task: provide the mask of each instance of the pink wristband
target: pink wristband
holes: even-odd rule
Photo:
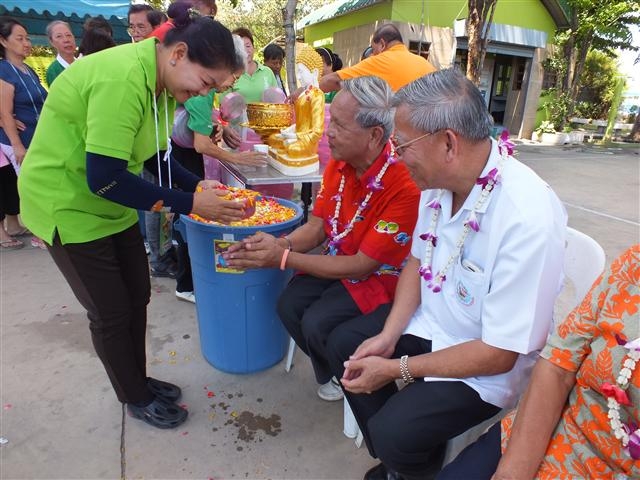
[[[289,254],[291,250],[289,249],[285,249],[282,256],[280,264],[280,270],[282,270],[284,271],[286,267],[286,262]]]

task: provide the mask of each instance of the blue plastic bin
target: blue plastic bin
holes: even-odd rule
[[[301,223],[302,209],[294,203],[283,199],[276,199],[280,203],[296,210],[295,218],[279,224],[250,227],[235,227],[207,224],[195,221],[185,215],[181,216],[179,229],[188,244],[194,284],[197,314],[202,352],[207,361],[217,369],[230,373],[251,373],[266,369],[281,361],[287,350],[289,338],[276,313],[276,302],[291,276],[291,272],[274,269],[253,269],[240,273],[228,273],[219,265],[220,257],[216,258],[216,248],[219,253],[225,242],[238,241],[259,231],[265,232],[278,237],[291,232]]]

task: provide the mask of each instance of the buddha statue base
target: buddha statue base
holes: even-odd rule
[[[268,162],[271,166],[285,175],[290,176],[299,176],[306,175],[317,172],[319,168],[319,158],[317,154],[315,154],[305,157],[291,157],[286,154],[279,152],[274,148],[270,148],[270,154],[268,158]]]

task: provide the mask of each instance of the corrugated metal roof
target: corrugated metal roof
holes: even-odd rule
[[[2,0],[2,4],[0,10],[5,9],[9,12],[16,9],[26,13],[32,10],[41,15],[46,11],[53,15],[60,13],[65,16],[70,17],[74,14],[80,17],[88,15],[93,16],[101,15],[106,18],[113,16],[126,19],[129,7],[129,1],[101,0]]]
[[[45,32],[47,24],[54,20],[63,20],[69,23],[72,31],[78,42],[82,35],[82,27],[86,17],[102,16],[108,20],[113,29],[115,43],[126,43],[131,41],[126,29],[129,3],[121,0],[1,0],[0,15],[9,15],[14,17],[25,25],[34,45],[48,45],[48,40]]]
[[[348,13],[385,1],[383,0],[339,0],[322,7],[301,19],[301,20],[297,22],[297,28],[301,28],[321,22]]]

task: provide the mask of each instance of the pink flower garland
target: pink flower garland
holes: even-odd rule
[[[640,358],[640,337],[630,342],[621,336],[616,335],[616,340],[618,344],[629,350],[622,363],[622,367],[617,377],[615,386],[606,382],[601,385],[601,392],[607,399],[608,409],[608,416],[614,436],[620,441],[623,446],[625,453],[635,460],[640,459],[640,428],[635,422],[631,420],[625,423],[620,420],[620,405],[633,406],[626,391],[629,385],[629,381],[633,373]]]
[[[436,198],[433,199],[425,206],[433,210],[429,230],[425,233],[419,235],[420,239],[427,242],[426,249],[425,262],[419,267],[418,271],[423,280],[427,282],[427,287],[435,293],[441,292],[443,283],[447,280],[446,273],[461,254],[466,238],[471,231],[476,232],[480,231],[480,224],[476,213],[487,200],[491,192],[500,181],[500,171],[503,161],[514,152],[514,145],[509,139],[509,133],[504,129],[498,141],[498,147],[501,157],[497,167],[490,170],[486,176],[480,177],[476,180],[476,184],[482,186],[481,194],[464,223],[460,237],[456,243],[456,247],[441,270],[434,274],[432,267],[432,259],[433,251],[437,245],[438,236],[435,234],[441,210],[441,199],[445,190],[440,190]]]
[[[336,194],[330,198],[336,202],[334,216],[326,220],[331,227],[331,232],[329,236],[328,250],[330,255],[337,253],[340,244],[345,237],[353,230],[355,222],[359,220],[361,215],[368,205],[370,199],[374,193],[384,189],[382,179],[390,165],[398,163],[390,141],[391,149],[387,156],[386,161],[376,176],[369,179],[367,183],[367,188],[369,191],[358,207],[352,218],[348,223],[343,231],[338,234],[338,229],[339,223],[338,219],[341,208],[343,192],[345,185],[345,180],[344,173],[341,177],[340,185]]]

